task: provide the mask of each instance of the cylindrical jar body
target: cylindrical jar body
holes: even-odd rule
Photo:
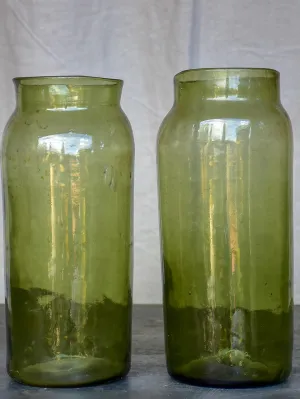
[[[130,367],[131,327],[132,224],[132,192],[134,144],[130,125],[120,106],[120,99],[123,81],[84,77],[51,77],[47,78],[19,78],[15,80],[17,92],[17,107],[6,128],[2,146],[2,158],[5,217],[6,261],[7,363],[8,373],[15,379],[26,384],[44,386],[75,386],[104,381],[125,375]]]
[[[287,378],[291,369],[293,332],[292,296],[292,135],[290,121],[279,100],[279,75],[276,71],[260,69],[201,69],[182,72],[175,77],[175,104],[161,126],[158,141],[158,176],[160,207],[166,351],[168,369],[171,375],[195,383],[220,386],[256,385],[280,382]]]

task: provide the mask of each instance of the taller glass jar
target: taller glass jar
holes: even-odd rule
[[[2,146],[2,160],[5,214],[6,254],[7,366],[10,376],[23,383],[42,386],[75,386],[104,381],[125,375],[130,367],[131,327],[132,223],[132,191],[134,144],[130,125],[120,106],[120,99],[123,82],[119,80],[87,77],[35,77],[14,79],[17,93],[17,107],[7,125]]]
[[[266,69],[200,69],[181,72],[175,78],[175,104],[161,126],[158,141],[158,160],[162,253],[163,258],[165,334],[168,370],[172,376],[195,383],[220,386],[246,386],[281,382],[289,376],[291,370],[293,333],[292,258],[292,133],[289,119],[280,102],[279,91],[279,72]]]

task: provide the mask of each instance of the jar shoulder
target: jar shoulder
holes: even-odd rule
[[[238,132],[246,129],[250,129],[252,135],[263,134],[272,134],[275,139],[276,134],[282,136],[283,133],[287,139],[292,140],[292,129],[290,120],[287,113],[281,104],[270,105],[258,104],[248,104],[225,103],[223,102],[219,104],[203,104],[202,106],[189,108],[185,107],[174,106],[165,118],[161,125],[158,136],[158,146],[163,145],[168,145],[175,142],[198,141],[202,139],[205,141],[209,135],[220,136],[222,130],[226,137],[226,132],[230,135],[234,131]]]
[[[134,141],[130,122],[121,108],[113,109],[106,107],[103,110],[54,112],[49,111],[31,112],[14,112],[7,123],[3,136],[2,147],[4,151],[12,147],[35,147],[47,143],[50,145],[56,145],[68,142],[70,145],[83,146],[85,142],[90,148],[97,147],[113,147],[134,148]]]

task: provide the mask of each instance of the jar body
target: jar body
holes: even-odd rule
[[[97,107],[85,101],[85,106],[69,106],[67,98],[63,107],[41,107],[39,102],[25,109],[17,110],[8,124],[4,137],[2,155],[5,215],[6,251],[6,275],[7,295],[6,300],[8,343],[7,364],[8,372],[14,379],[31,385],[48,386],[75,386],[104,381],[125,375],[130,367],[131,327],[132,219],[133,138],[129,122],[118,105],[106,103]],[[62,84],[55,88],[63,91],[67,86]]]
[[[172,376],[198,384],[221,386],[247,386],[281,382],[287,378],[291,370],[293,337],[292,264],[292,134],[289,120],[280,103],[273,103],[266,101],[243,101],[222,99],[194,101],[188,102],[188,95],[185,103],[176,103],[162,125],[158,140],[158,175],[160,206],[162,253],[163,258],[165,335],[168,371]]]

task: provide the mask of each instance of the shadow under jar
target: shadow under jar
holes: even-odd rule
[[[132,191],[134,144],[130,125],[120,106],[120,99],[123,82],[118,80],[87,77],[35,77],[14,79],[17,92],[17,106],[7,125],[2,146],[3,185],[5,213],[6,259],[7,370],[10,376],[19,382],[40,386],[76,386],[105,381],[126,375],[130,367],[131,329],[132,221]]]
[[[165,335],[168,372],[174,377],[191,383],[218,386],[253,386],[283,382],[291,372],[293,339],[292,256],[292,133],[289,119],[280,102],[279,89],[279,72],[266,69],[200,69],[184,71],[175,76],[175,104],[161,125],[158,141],[158,176],[160,207],[162,254],[163,258]]]

